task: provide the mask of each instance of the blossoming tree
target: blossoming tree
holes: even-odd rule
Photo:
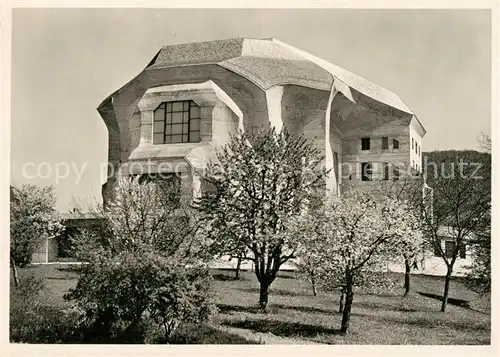
[[[314,229],[306,229],[307,234],[303,235],[301,243],[302,250],[317,256],[323,262],[320,267],[321,275],[330,277],[330,285],[345,288],[345,304],[342,317],[341,332],[346,333],[348,330],[354,294],[354,286],[365,284],[370,273],[383,271],[387,266],[387,262],[396,261],[402,256],[403,250],[407,251],[411,246],[418,250],[422,237],[419,229],[418,219],[404,201],[388,198],[378,199],[370,194],[351,189],[344,192],[341,197],[334,197],[323,206],[317,209],[304,211],[300,219],[297,219],[293,229],[297,231],[304,230],[308,221],[310,227],[314,226]]]
[[[262,310],[266,310],[269,289],[281,266],[294,256],[297,243],[295,237],[288,235],[286,221],[297,214],[318,190],[324,190],[326,171],[323,165],[323,157],[313,143],[301,137],[293,136],[284,129],[279,132],[273,128],[266,130],[258,130],[253,133],[238,133],[217,155],[218,163],[209,166],[204,177],[205,186],[213,188],[205,191],[199,202],[199,209],[205,214],[207,221],[207,233],[214,243],[215,250],[230,255],[246,250],[250,253],[246,256],[255,266],[255,272],[260,285],[259,305]]]
[[[45,239],[55,236],[63,230],[59,215],[55,208],[56,198],[54,188],[51,186],[40,187],[32,184],[27,184],[17,188],[11,186],[10,219],[10,260],[13,271],[15,287],[18,285],[18,276],[16,266],[22,267],[31,262],[32,255]]]

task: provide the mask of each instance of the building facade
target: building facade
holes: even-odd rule
[[[421,171],[422,153],[422,139],[426,131],[413,112],[393,93],[337,66],[275,39],[254,39],[240,38],[234,39],[164,46],[138,75],[103,101],[98,109],[108,129],[108,157],[110,168],[107,181],[103,186],[104,203],[108,199],[118,174],[131,175],[148,173],[177,174],[182,177],[179,186],[183,193],[197,196],[201,193],[200,175],[208,162],[216,158],[215,152],[228,142],[230,135],[238,130],[248,131],[258,127],[286,128],[292,133],[304,136],[313,141],[325,156],[325,167],[332,169],[325,186],[332,192],[338,193],[343,186],[369,187],[371,182],[383,180],[396,180],[407,171]]]

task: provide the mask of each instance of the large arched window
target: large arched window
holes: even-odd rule
[[[168,144],[194,142],[200,142],[200,124],[201,118],[200,107],[194,101],[188,100],[186,101],[163,102],[154,112],[153,144]]]

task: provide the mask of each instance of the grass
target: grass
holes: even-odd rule
[[[469,290],[457,279],[451,280],[450,297],[459,300],[467,300],[473,308],[449,305],[446,313],[439,312],[441,301],[418,294],[441,295],[444,282],[442,277],[412,275],[412,294],[408,297],[402,297],[402,287],[393,292],[382,295],[355,294],[349,334],[345,335],[339,333],[341,315],[337,312],[339,295],[320,293],[316,297],[312,294],[309,284],[295,276],[294,272],[281,272],[271,288],[268,313],[262,313],[257,309],[258,293],[258,282],[252,272],[242,270],[240,280],[234,280],[234,271],[214,270],[216,301],[219,310],[211,325],[189,326],[179,330],[174,343],[212,343],[239,344],[264,342],[269,343],[313,343],[336,344],[382,344],[386,345],[405,344],[419,345],[423,344],[434,345],[448,344],[461,345],[490,344],[490,301]],[[62,297],[77,281],[77,273],[67,267],[48,265],[32,267],[21,270],[21,275],[35,272],[46,276],[48,289],[46,305],[63,309],[70,306]],[[394,274],[399,279],[403,284],[403,275]]]

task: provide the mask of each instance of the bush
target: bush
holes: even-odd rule
[[[123,342],[144,343],[148,321],[162,329],[167,343],[171,335],[182,322],[190,322],[194,323],[207,321],[213,310],[211,284],[211,277],[208,269],[198,266],[186,267],[153,251],[125,251],[114,256],[95,260],[83,268],[82,275],[76,287],[65,295],[66,300],[76,300],[76,310],[80,316],[83,328],[88,329],[102,336],[117,337]]]
[[[46,306],[47,300],[45,288],[45,278],[35,273],[29,275],[23,276],[19,283],[18,287],[11,287],[10,300],[10,338],[11,342],[33,343],[46,343],[77,342],[80,338],[76,323],[75,316],[70,313]]]

